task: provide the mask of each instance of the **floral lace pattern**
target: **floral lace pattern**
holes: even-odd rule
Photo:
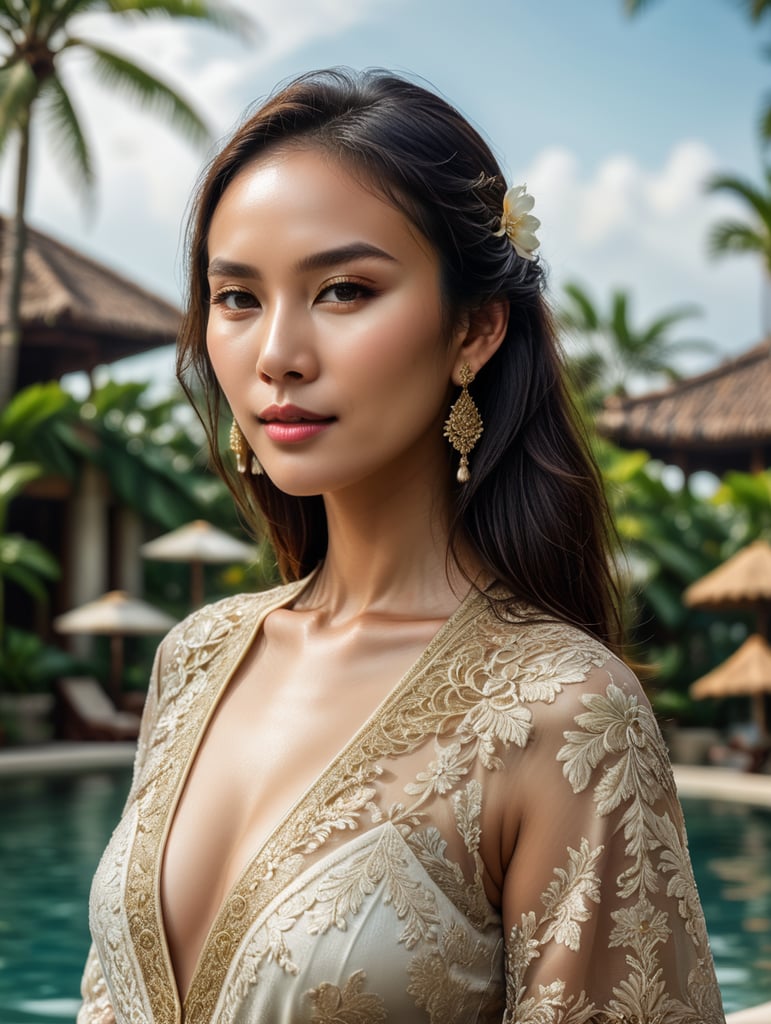
[[[342,989],[330,983],[323,983],[316,989],[310,990],[309,997],[315,1009],[310,1024],[384,1024],[388,1017],[382,1000],[377,996],[361,991],[366,979],[365,971],[360,970],[351,975]]]
[[[580,631],[553,621],[501,622],[483,595],[472,594],[434,639],[423,655],[273,832],[228,894],[208,936],[183,1009],[176,992],[157,898],[165,832],[211,712],[266,614],[292,600],[302,583],[266,594],[230,599],[196,613],[173,630],[162,646],[143,728],[127,814],[97,873],[92,901],[92,930],[99,957],[88,960],[80,1024],[106,1024],[104,992],[109,991],[115,1022],[238,1024],[275,1017],[304,1024],[354,1024],[384,1021],[478,1024],[610,1024],[719,1024],[724,1020],[665,748],[637,680],[601,646]],[[503,823],[514,815],[509,862],[503,863],[502,906],[491,904],[490,856],[506,847]]]

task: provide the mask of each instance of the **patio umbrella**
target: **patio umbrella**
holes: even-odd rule
[[[52,623],[58,632],[65,634],[109,635],[111,644],[111,664],[109,684],[110,693],[115,703],[119,702],[124,656],[123,638],[127,635],[165,634],[177,621],[161,610],[122,591],[111,591],[96,600],[56,617]]]
[[[768,613],[771,606],[771,545],[765,541],[759,540],[741,550],[720,566],[686,589],[684,596],[685,603],[692,607],[739,608],[752,607],[757,615],[758,632],[767,635],[768,629]]]
[[[771,692],[771,648],[762,636],[755,634],[747,639],[737,651],[722,664],[692,684],[689,691],[694,699],[703,699],[708,697],[751,696],[753,703],[754,716],[763,736],[767,733],[767,726],[765,715],[764,697],[765,693]]]
[[[144,557],[154,560],[191,563],[191,600],[194,607],[202,606],[204,599],[204,581],[203,564],[223,564],[252,561],[256,556],[256,548],[234,538],[204,520],[197,520],[188,524],[143,545],[140,550]]]

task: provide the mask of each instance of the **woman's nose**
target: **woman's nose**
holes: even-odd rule
[[[300,380],[309,380],[318,375],[318,363],[312,340],[310,320],[282,306],[277,308],[271,316],[263,319],[263,331],[256,364],[258,374],[263,381]]]

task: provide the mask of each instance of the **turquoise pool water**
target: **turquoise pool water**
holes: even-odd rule
[[[128,771],[42,777],[0,778],[0,1021],[4,1024],[61,1024],[75,1020],[80,976],[88,946],[87,899],[92,873],[121,810],[129,782]],[[704,906],[727,1012],[771,1000],[771,810],[714,801],[684,800],[692,857]]]
[[[91,878],[109,836],[120,815],[130,781],[129,771],[0,779],[0,1021],[4,1024],[61,1024],[74,1021],[79,1001],[79,981],[89,944],[87,908]]]
[[[771,1001],[771,809],[704,799],[683,799],[683,803],[694,870],[706,918],[720,986],[727,1012]]]

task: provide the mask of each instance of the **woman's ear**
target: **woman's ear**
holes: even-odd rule
[[[460,370],[463,365],[468,365],[474,374],[478,373],[499,348],[506,334],[509,315],[509,302],[504,300],[496,300],[468,313],[458,338],[458,346],[452,374],[453,383],[460,384]]]

